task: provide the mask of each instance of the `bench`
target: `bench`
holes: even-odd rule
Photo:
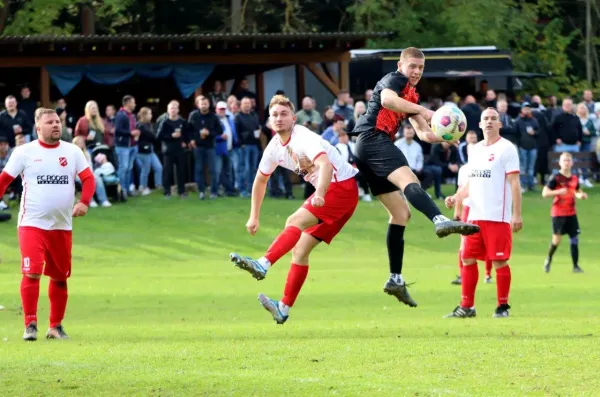
[[[597,156],[595,152],[571,152],[574,162],[574,168],[579,169],[589,169],[592,175],[597,178],[600,173],[600,165]],[[560,169],[559,163],[559,159],[562,152],[556,152],[552,151],[548,153],[548,166],[551,172]]]

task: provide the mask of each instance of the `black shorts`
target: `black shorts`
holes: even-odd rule
[[[572,238],[577,236],[580,234],[580,230],[576,214],[571,216],[564,216],[552,217],[552,222],[553,234],[558,235],[568,235]]]
[[[400,190],[399,188],[389,181],[387,178],[392,172],[404,166],[408,166],[408,162],[400,149],[394,145],[387,134],[376,130],[359,133],[355,148],[356,165],[365,180],[368,184],[371,192],[375,196]]]

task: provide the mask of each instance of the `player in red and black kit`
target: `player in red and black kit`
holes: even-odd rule
[[[560,242],[563,235],[569,235],[570,241],[570,249],[573,266],[573,272],[578,273],[583,272],[578,263],[579,258],[578,237],[580,231],[576,213],[575,202],[576,199],[587,199],[587,194],[580,189],[579,181],[577,175],[572,175],[573,159],[571,153],[565,152],[561,154],[559,161],[560,169],[559,173],[551,177],[541,193],[543,197],[553,197],[551,210],[553,234],[551,243],[544,267],[545,273],[550,271],[552,258]]]
[[[418,210],[427,216],[435,224],[437,236],[444,237],[453,233],[465,235],[473,234],[479,231],[478,226],[458,221],[451,220],[444,216],[428,194],[422,189],[417,178],[410,168],[405,157],[399,148],[394,145],[393,141],[401,123],[408,118],[420,139],[431,143],[444,141],[432,132],[428,124],[434,112],[418,105],[419,97],[415,88],[423,73],[425,59],[423,52],[416,48],[412,47],[402,51],[397,70],[386,75],[378,82],[368,103],[367,112],[359,118],[353,131],[358,137],[355,150],[356,164],[362,175],[366,180],[374,196],[378,197],[390,214],[387,242],[390,270],[390,278],[384,286],[384,292],[394,296],[400,301],[412,307],[417,305],[408,293],[406,286],[401,274],[404,249],[404,231],[410,216],[410,211],[406,199]]]

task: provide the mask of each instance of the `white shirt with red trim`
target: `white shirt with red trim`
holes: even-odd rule
[[[359,171],[351,166],[348,162],[344,161],[339,151],[327,141],[320,136],[303,126],[295,125],[291,135],[287,142],[282,142],[278,134],[273,137],[265,149],[258,168],[261,173],[265,175],[269,175],[275,171],[277,165],[293,171],[304,178],[304,180],[316,186],[318,178],[318,166],[314,164],[315,159],[320,156],[326,154],[334,169],[332,182],[340,182],[354,177]]]
[[[483,141],[476,144],[469,153],[469,187],[470,209],[468,220],[472,221],[477,220],[492,221],[509,223],[511,219],[512,201],[512,195],[510,185],[506,176],[513,173],[519,173],[519,158],[516,146],[506,139],[501,137],[494,143],[486,146]]]
[[[15,178],[20,175],[22,176],[23,193],[21,198],[18,227],[27,226],[39,228],[45,230],[72,230],[72,211],[75,200],[75,176],[90,167],[80,148],[73,144],[61,140],[57,146],[52,147],[36,140],[14,149],[8,162],[4,169],[6,173]]]
[[[468,163],[460,167],[458,174],[458,188],[460,188],[466,184],[468,182],[469,178],[469,174],[470,168]],[[468,197],[463,200],[463,206],[470,206],[470,200]]]

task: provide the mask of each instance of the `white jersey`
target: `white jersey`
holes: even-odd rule
[[[4,170],[8,174],[13,177],[22,176],[23,193],[21,199],[18,226],[28,226],[48,230],[72,230],[72,210],[74,205],[75,191],[75,176],[90,167],[80,148],[70,143],[62,141],[55,147],[44,146],[37,140],[15,148]]]
[[[512,199],[511,189],[506,176],[513,173],[519,173],[519,157],[515,145],[503,137],[494,143],[487,146],[482,141],[473,146],[469,154],[469,187],[470,209],[468,221],[480,220],[502,222],[509,223],[511,219]]]
[[[458,173],[458,186],[459,188],[463,186],[468,182],[470,169],[469,164],[467,163],[460,167]],[[470,201],[468,197],[463,200],[463,206],[470,206]]]
[[[265,175],[270,175],[279,166],[293,171],[304,178],[304,180],[316,186],[319,172],[318,167],[314,163],[315,159],[321,155],[326,154],[334,169],[332,182],[340,182],[354,177],[359,171],[351,166],[348,162],[344,161],[339,151],[327,141],[323,139],[318,135],[305,127],[296,125],[294,127],[291,135],[287,142],[282,142],[279,135],[275,135],[271,140],[265,149],[258,168],[261,173]]]

